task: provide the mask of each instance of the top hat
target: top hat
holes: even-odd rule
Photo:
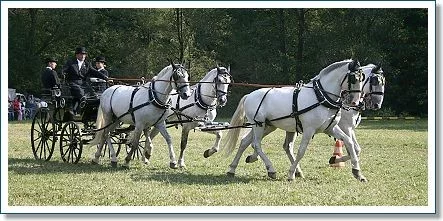
[[[75,54],[87,54],[86,48],[84,47],[77,47],[75,51]]]
[[[57,62],[57,60],[53,57],[49,57],[45,59],[46,64],[47,63],[52,62]]]
[[[106,61],[105,62],[105,57],[101,56],[97,56],[95,59],[95,62],[100,62],[105,63]]]

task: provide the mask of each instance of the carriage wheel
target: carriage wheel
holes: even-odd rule
[[[122,135],[111,135],[110,138],[111,138],[111,142],[113,145],[115,151],[115,145],[117,145],[116,156],[117,158],[120,152],[121,148],[120,136]],[[108,156],[109,159],[110,157],[110,148],[109,150],[107,142],[105,142],[103,148],[102,157]]]
[[[139,144],[137,150],[133,154],[132,159],[138,158],[136,159],[141,159],[141,157],[143,153],[146,140],[145,137],[144,133],[142,133],[140,137]],[[126,153],[129,153],[131,149],[130,146],[131,145],[126,144]]]
[[[50,116],[48,109],[39,109],[35,115],[32,122],[31,131],[31,137],[32,151],[35,159],[40,160],[44,159],[46,161],[50,160],[54,151],[56,140],[56,132],[55,125],[52,118]]]
[[[60,142],[60,150],[61,156],[64,162],[77,163],[80,159],[82,151],[82,147],[83,145],[81,138],[81,131],[78,125],[72,121],[65,124],[62,130]]]

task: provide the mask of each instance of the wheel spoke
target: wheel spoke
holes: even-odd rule
[[[69,149],[68,147],[63,153],[60,154],[62,154],[62,158],[64,159],[68,159],[66,157],[67,152],[68,154]],[[68,146],[69,147],[69,143],[68,145],[62,146],[64,147]]]

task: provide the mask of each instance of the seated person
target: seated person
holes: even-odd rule
[[[91,77],[95,77],[106,80],[109,78],[102,73],[93,68],[90,63],[86,60],[87,52],[85,47],[78,47],[75,51],[75,58],[71,60],[67,61],[63,68],[63,71],[66,75],[66,80],[69,86],[70,86],[71,94],[74,98],[74,104],[72,107],[72,114],[76,114],[78,108],[81,100],[85,95],[84,88],[90,88],[87,84],[87,78]]]
[[[54,87],[56,86],[60,86],[60,81],[56,72],[55,69],[57,65],[57,60],[53,58],[48,58],[44,61],[46,62],[46,67],[41,76],[42,85],[44,89],[50,90]]]

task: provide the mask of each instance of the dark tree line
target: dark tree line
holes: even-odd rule
[[[235,82],[275,84],[293,84],[301,80],[307,81],[330,63],[350,58],[358,58],[363,65],[370,63],[382,62],[387,82],[384,107],[375,114],[412,115],[427,116],[427,60],[428,14],[426,9],[211,9],[35,9],[10,9],[8,14],[9,56],[8,86],[26,93],[39,94],[41,85],[38,79],[44,66],[43,59],[48,56],[54,56],[59,60],[58,69],[69,58],[73,56],[76,46],[86,46],[89,52],[89,60],[98,55],[105,55],[111,76],[125,78],[145,76],[149,78],[155,75],[166,65],[169,58],[173,58],[177,62],[185,60],[190,62],[190,69],[193,80],[201,79],[208,70],[216,65],[230,65]],[[256,88],[233,86],[228,106],[222,109],[222,113],[230,115],[241,96]]]

